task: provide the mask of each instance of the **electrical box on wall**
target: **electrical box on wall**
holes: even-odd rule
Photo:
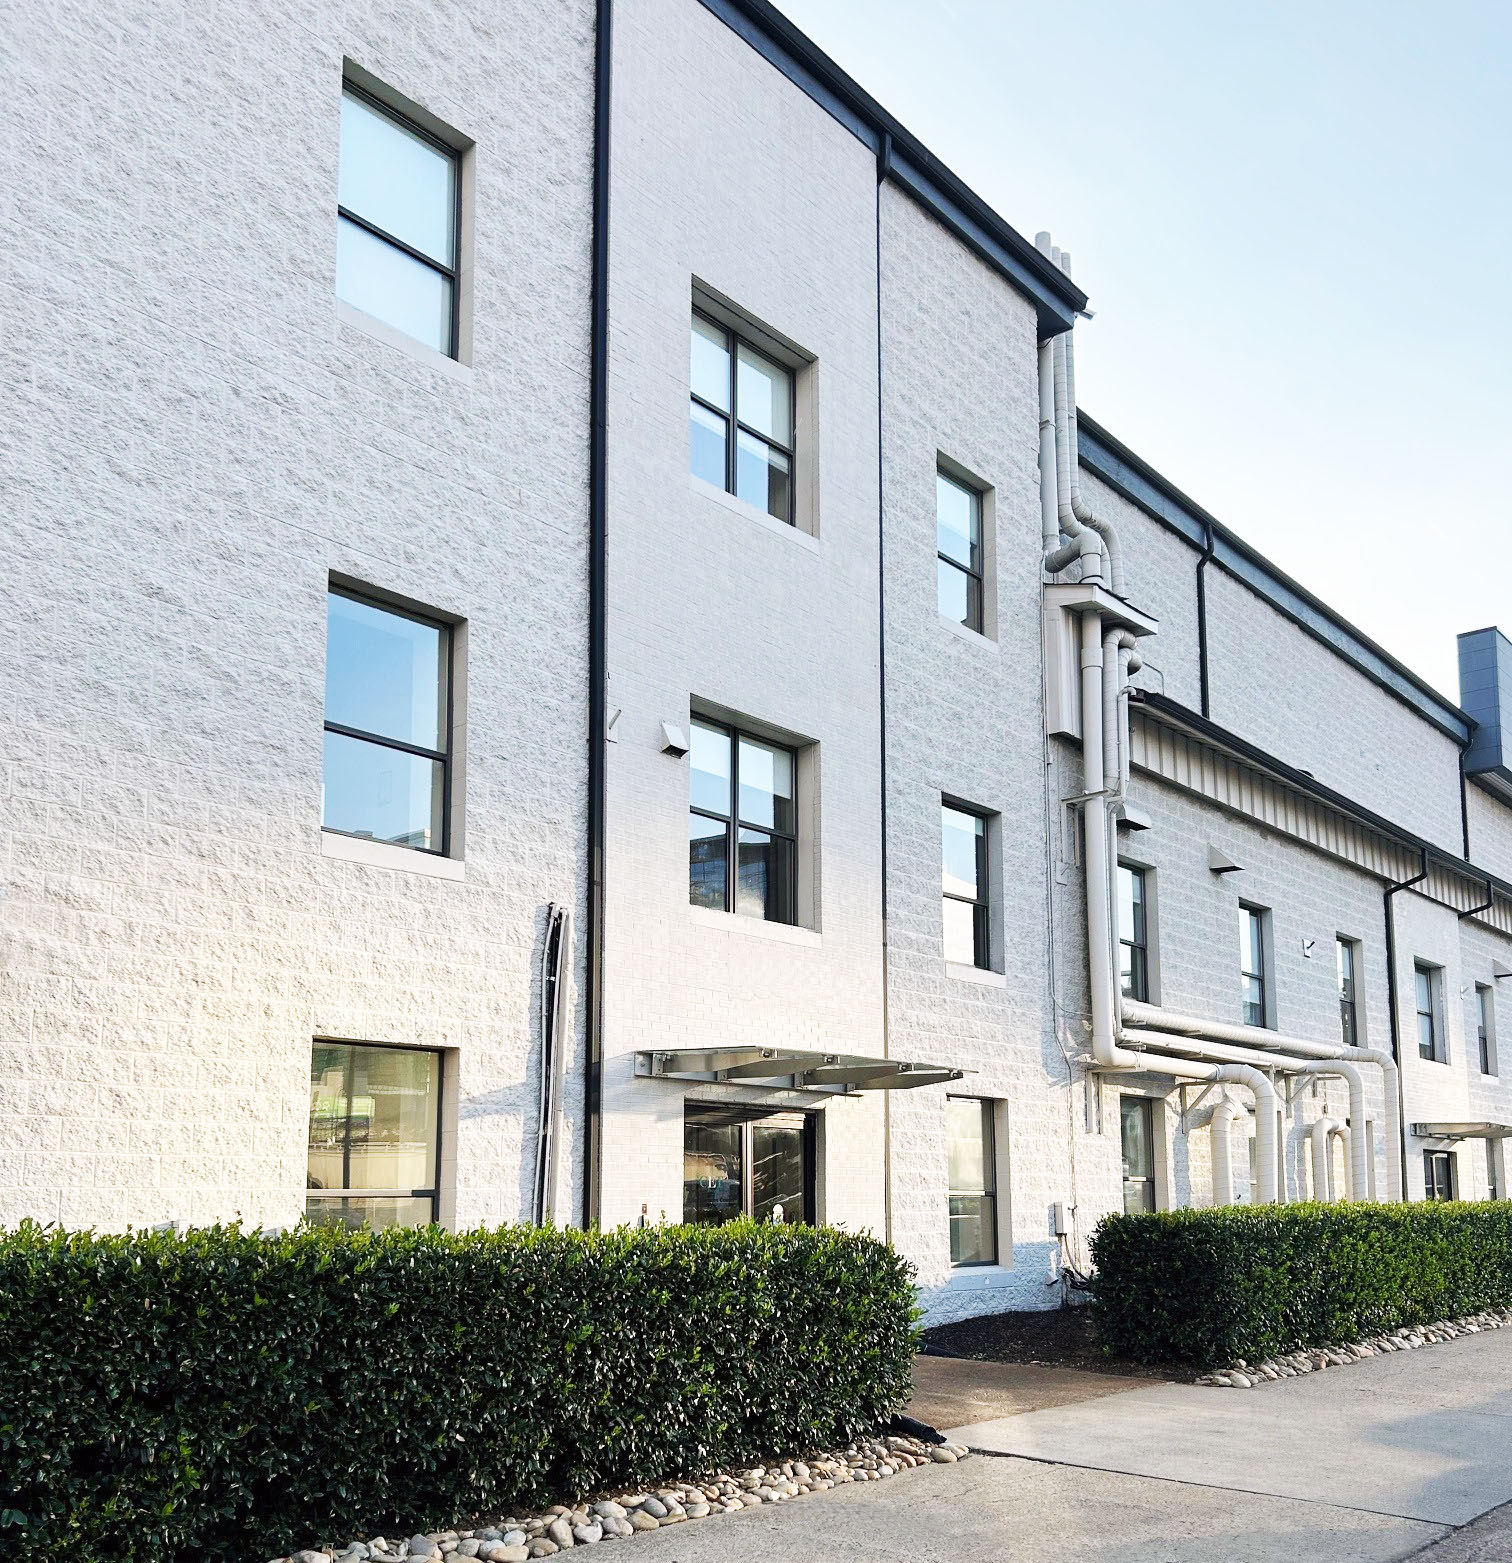
[[[1051,1205],[1052,1227],[1053,1236],[1065,1236],[1069,1232],[1065,1202],[1057,1201]]]

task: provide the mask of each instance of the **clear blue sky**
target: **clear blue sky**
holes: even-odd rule
[[[1488,623],[1512,623],[1512,311],[1506,288],[1512,229],[1512,5],[1485,3],[1216,3],[1212,0],[1085,0],[1061,5],[1005,0],[778,0],[785,12],[1027,237],[1044,227],[1068,250],[1097,317],[1077,326],[1079,403],[1174,482],[1431,682],[1456,697],[1454,633]]]

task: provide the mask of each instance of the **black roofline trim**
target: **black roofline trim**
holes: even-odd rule
[[[1468,744],[1474,724],[1470,716],[1203,509],[1078,408],[1078,454],[1083,464],[1118,493],[1202,552],[1209,527],[1214,543],[1213,562],[1330,650],[1461,745]]]
[[[877,155],[889,139],[892,144],[885,173],[1035,305],[1040,336],[1046,338],[1071,329],[1077,314],[1086,308],[1087,296],[1065,274],[1008,223],[767,0],[699,0],[707,8]]]
[[[1512,901],[1512,884],[1477,867],[1474,863],[1372,811],[1303,771],[1164,695],[1135,687],[1130,692],[1131,700],[1216,747],[1229,751],[1237,758],[1271,774],[1284,783],[1353,818],[1379,834],[1400,843],[1451,872],[1492,887],[1507,900]]]

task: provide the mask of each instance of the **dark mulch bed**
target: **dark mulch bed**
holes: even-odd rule
[[[1166,1380],[1194,1378],[1194,1371],[1179,1366],[1136,1363],[1106,1354],[1099,1345],[1092,1324],[1091,1309],[1083,1306],[1035,1312],[1013,1312],[981,1317],[929,1329],[923,1332],[924,1351],[975,1360],[1060,1366],[1095,1372]]]

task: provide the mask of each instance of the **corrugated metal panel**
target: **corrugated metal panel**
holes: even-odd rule
[[[1412,877],[1421,866],[1418,850],[1408,842],[1394,838],[1284,780],[1154,716],[1147,708],[1130,711],[1130,765],[1251,821],[1391,883]],[[1468,912],[1488,900],[1484,881],[1447,863],[1432,862],[1426,877],[1414,890],[1459,912]],[[1512,904],[1497,896],[1492,907],[1474,914],[1484,923],[1512,936]]]

